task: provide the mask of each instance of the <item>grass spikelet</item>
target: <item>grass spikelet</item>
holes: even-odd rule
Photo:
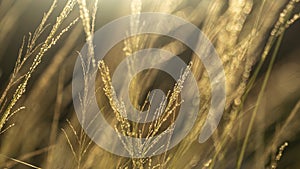
[[[29,68],[28,72],[24,74],[22,81],[18,86],[12,97],[12,98],[8,104],[6,109],[4,111],[0,121],[0,132],[6,122],[7,116],[8,118],[11,113],[11,112],[15,105],[18,101],[23,95],[25,93],[28,82],[30,79],[33,73],[41,62],[43,57],[45,54],[55,43],[61,36],[59,36],[55,38],[55,35],[59,29],[62,23],[66,18],[72,10],[75,4],[74,0],[69,0],[58,17],[57,16],[56,22],[53,26],[45,41],[40,47],[39,52],[34,56],[34,60]],[[19,55],[17,62],[17,68],[13,71],[16,73],[18,72],[23,64],[32,53],[32,49],[34,52],[35,50],[34,46],[37,39],[41,34],[43,32],[45,23],[52,12],[54,7],[57,2],[55,0],[50,8],[49,12],[45,15],[44,16],[40,25],[37,30],[33,35],[32,40],[30,35],[30,42],[27,43],[30,44],[25,56],[25,59],[21,61],[21,56]],[[12,77],[11,83],[9,83],[7,88],[9,89],[14,82],[15,73]],[[24,45],[24,42],[21,48],[20,53],[22,53]]]

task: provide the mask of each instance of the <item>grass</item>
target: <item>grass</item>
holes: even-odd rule
[[[153,35],[143,35],[130,37],[118,43],[103,60],[96,62],[93,34],[103,23],[105,13],[104,6],[109,2],[78,0],[68,0],[64,2],[53,0],[45,14],[38,17],[40,21],[35,31],[20,39],[22,45],[17,53],[11,70],[4,70],[7,77],[0,77],[1,84],[0,111],[0,168],[76,168],[80,169],[105,168],[132,169],[179,168],[268,168],[272,169],[297,166],[299,162],[293,159],[298,154],[286,155],[292,159],[285,159],[285,153],[289,154],[294,144],[299,145],[299,128],[297,124],[299,111],[299,88],[295,89],[288,99],[284,99],[281,103],[291,105],[278,110],[282,111],[277,115],[276,110],[269,108],[268,94],[278,91],[270,91],[277,67],[282,62],[277,58],[282,55],[281,49],[288,30],[299,18],[299,0],[280,1],[265,0],[221,1],[174,1],[154,2],[146,0],[135,0],[131,2],[119,2],[127,4],[127,14],[139,14],[145,11],[165,12],[179,16],[196,25],[204,32],[214,45],[223,63],[226,79],[226,106],[222,120],[217,130],[207,142],[200,144],[196,141],[210,106],[210,80],[204,66],[195,54],[180,42],[170,38]],[[125,102],[118,98],[111,79],[114,72],[121,60],[140,50],[155,47],[170,51],[182,58],[188,65],[177,83],[159,80],[168,78],[159,71],[144,71],[131,82],[131,102],[141,110],[149,111],[154,98],[147,91],[159,83],[158,87],[164,88],[167,98],[162,100],[160,106],[156,111],[156,119],[149,123],[130,121],[126,116]],[[97,101],[106,119],[119,134],[119,138],[131,157],[120,157],[104,150],[98,146],[86,135],[77,118],[72,104],[71,85],[74,62],[78,56],[77,51],[81,49],[83,42],[87,44],[88,64],[82,64],[84,75],[83,79],[85,88],[79,96],[83,109],[83,114],[88,113],[90,100],[87,89],[92,77],[87,73],[96,67],[97,97]],[[201,97],[201,107],[193,129],[177,146],[169,150],[175,120],[182,102],[180,94],[186,78],[190,70],[197,80]],[[29,8],[23,9],[19,2],[12,3],[8,0],[4,0],[0,6],[0,44],[5,44],[4,38],[7,30],[21,25],[21,19],[12,20],[11,25],[2,23],[20,15],[9,10],[31,10],[32,1],[27,1]],[[168,149],[162,154],[144,158],[135,158],[134,153],[138,151],[146,155],[159,141],[162,135],[168,135],[169,139],[160,149]],[[137,32],[144,26],[138,16],[131,18],[131,26],[127,33]],[[145,142],[136,144],[130,138],[145,138]],[[2,57],[0,51],[1,68],[8,57]],[[299,80],[296,78],[292,84],[297,85]],[[130,59],[126,64],[130,67],[132,63]],[[10,45],[17,45],[13,40]],[[167,65],[171,60],[164,60]],[[8,34],[7,38],[14,38]],[[122,135],[129,136],[123,139]],[[152,137],[161,135],[155,139]]]

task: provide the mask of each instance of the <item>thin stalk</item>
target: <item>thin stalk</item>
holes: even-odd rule
[[[248,129],[247,130],[245,139],[242,146],[241,152],[238,159],[237,165],[237,169],[240,169],[242,164],[243,159],[245,154],[245,152],[249,139],[250,134],[252,130],[255,118],[259,108],[259,106],[263,98],[264,92],[266,88],[271,72],[274,65],[275,59],[277,55],[279,50],[284,36],[284,31],[279,37],[277,42],[275,48],[273,55],[272,55],[270,63],[265,76],[258,98],[256,102],[254,110],[252,115],[251,118]]]

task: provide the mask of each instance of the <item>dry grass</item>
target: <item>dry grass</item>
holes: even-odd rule
[[[137,32],[144,26],[138,17],[141,12],[148,11],[169,13],[183,18],[199,27],[207,36],[214,45],[223,63],[226,79],[226,105],[224,115],[218,128],[207,142],[199,144],[197,140],[210,106],[211,95],[210,80],[204,66],[195,54],[183,44],[173,39],[154,35],[141,35],[128,38],[118,44],[97,64],[93,39],[94,31],[104,25],[105,15],[111,15],[112,12],[105,13],[104,7],[109,5],[109,2],[79,0],[55,1],[47,6],[48,10],[44,15],[24,21],[29,23],[31,19],[40,20],[34,31],[27,36],[13,36],[8,33],[18,26],[22,29],[21,18],[23,11],[31,10],[34,0],[17,1],[3,0],[0,4],[0,74],[1,87],[0,108],[0,168],[42,168],[57,169],[128,168],[140,169],[147,168],[168,168],[172,169],[183,168],[271,168],[294,168],[299,165],[297,158],[299,147],[299,59],[291,56],[299,54],[299,50],[284,52],[284,43],[289,30],[299,18],[299,0],[243,0],[187,1],[179,0],[153,1],[147,0],[117,1],[124,10],[117,9],[118,15],[138,14],[131,18],[129,34]],[[142,49],[160,48],[171,52],[183,59],[188,65],[177,83],[167,79],[165,75],[158,71],[144,71],[130,83],[131,103],[142,110],[148,110],[153,100],[149,93],[150,88],[163,88],[168,98],[162,100],[152,123],[139,123],[130,121],[126,116],[125,102],[117,98],[111,78],[118,64],[125,58]],[[119,157],[100,148],[86,135],[78,120],[72,104],[72,85],[73,69],[76,58],[83,56],[75,51],[80,51],[83,43],[87,44],[87,64],[82,63],[84,75],[83,86],[88,86],[93,77],[88,74],[95,66],[98,71],[93,73],[97,75],[97,101],[107,120],[118,133],[124,148],[131,154],[131,158]],[[196,77],[201,95],[201,107],[193,129],[181,143],[163,154],[145,158],[134,158],[134,153],[139,152],[146,154],[154,147],[161,137],[151,138],[157,135],[167,135],[171,138],[176,117],[182,102],[180,94],[189,70]],[[82,106],[83,114],[87,114],[90,100],[86,87],[79,96]],[[137,138],[145,138],[145,143],[134,144],[131,139],[122,139],[121,135]],[[7,47],[6,41],[15,46],[21,42],[18,52]],[[170,139],[160,148],[168,150]],[[198,38],[198,43],[204,49],[208,48]],[[6,62],[11,69],[3,69]],[[132,59],[126,62],[130,69]],[[168,64],[171,60],[165,59],[164,63]],[[10,54],[17,57],[3,57]],[[14,59],[13,64],[7,61]],[[169,23],[161,23],[167,27]]]

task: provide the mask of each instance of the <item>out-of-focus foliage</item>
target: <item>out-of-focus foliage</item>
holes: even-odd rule
[[[141,0],[126,1],[122,0],[104,1],[69,0],[65,1],[15,0],[1,0],[0,5],[0,157],[0,168],[47,168],[51,169],[116,168],[225,168],[295,168],[299,166],[298,154],[300,147],[299,129],[300,87],[299,30],[299,0],[199,0],[167,0],[163,1]],[[210,103],[210,90],[209,79],[205,68],[192,51],[180,42],[172,39],[155,35],[144,35],[131,37],[117,44],[99,64],[93,61],[91,66],[99,66],[99,78],[97,82],[99,86],[99,104],[104,109],[107,120],[122,134],[134,137],[154,135],[164,129],[165,125],[172,125],[176,114],[176,109],[180,106],[176,92],[180,92],[180,83],[175,84],[173,80],[165,80],[165,75],[160,72],[151,71],[145,72],[131,83],[131,90],[132,103],[138,107],[147,107],[148,92],[159,80],[159,87],[170,90],[170,99],[165,103],[172,111],[166,113],[157,124],[146,130],[143,126],[135,124],[121,117],[118,107],[118,100],[114,100],[110,79],[111,74],[122,59],[141,49],[156,47],[169,51],[183,59],[187,63],[192,62],[190,69],[197,80],[201,94],[201,105],[200,114],[192,131],[180,144],[162,155],[144,159],[139,159],[119,157],[103,150],[91,141],[80,126],[73,108],[71,83],[73,76],[74,63],[84,43],[88,43],[88,54],[91,58],[94,54],[92,37],[94,32],[110,21],[121,16],[149,11],[169,13],[181,17],[199,27],[207,36],[214,45],[223,63],[226,76],[226,109],[218,129],[208,141],[202,144],[197,143],[197,137],[205,119]],[[132,32],[142,25],[137,18],[132,18]],[[82,102],[88,102],[89,98],[82,95]],[[89,83],[89,77],[85,77],[85,85]],[[166,27],[170,23],[163,23]]]

